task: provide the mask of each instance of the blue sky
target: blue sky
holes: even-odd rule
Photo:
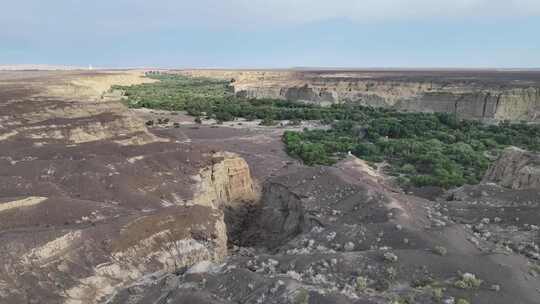
[[[210,67],[273,68],[303,66],[334,67],[516,67],[525,68],[540,67],[540,0],[335,0],[331,1],[311,0],[119,0],[23,0],[15,1],[3,0],[0,16],[0,64],[41,64],[113,67],[154,66],[169,67]]]

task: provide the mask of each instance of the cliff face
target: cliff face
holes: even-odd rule
[[[198,183],[196,194],[193,200],[194,204],[208,206],[217,209],[223,206],[231,206],[242,201],[252,201],[256,199],[256,195],[249,167],[245,160],[237,155],[232,153],[216,153],[212,155],[212,164],[202,169],[198,175],[193,177]]]
[[[116,99],[100,90],[107,90],[113,84],[132,84],[144,81],[139,75],[97,72],[28,72],[0,81],[0,223],[0,303],[101,303],[117,291],[150,274],[177,271],[201,261],[221,261],[227,253],[227,231],[221,207],[235,200],[248,200],[255,197],[250,172],[245,161],[237,155],[225,153],[212,153],[208,147],[189,143],[181,143],[154,135],[146,128],[145,124]]]
[[[21,267],[39,266],[47,268],[53,277],[79,272],[73,266],[65,263],[65,259],[90,267],[80,278],[70,278],[71,282],[65,284],[71,287],[65,291],[65,303],[97,303],[114,294],[115,290],[122,288],[150,273],[171,273],[202,261],[220,262],[227,254],[227,232],[222,207],[243,201],[256,199],[248,165],[242,158],[230,153],[216,153],[210,158],[211,164],[201,170],[194,178],[196,192],[187,205],[179,201],[177,206],[172,206],[157,212],[151,212],[147,215],[130,216],[128,220],[121,217],[118,223],[97,226],[98,228],[75,230],[32,249],[26,254],[28,262],[16,266]],[[107,244],[97,250],[92,248],[93,244]],[[54,268],[62,268],[61,274]]]
[[[267,182],[264,187],[261,198],[261,209],[256,221],[254,221],[255,232],[247,234],[257,235],[261,243],[270,248],[274,248],[296,236],[302,232],[307,226],[304,206],[300,196],[295,193],[285,185],[279,183]]]
[[[349,102],[369,106],[393,108],[398,110],[420,112],[442,112],[455,113],[464,118],[489,120],[540,121],[540,73],[528,72],[530,73],[490,72],[483,71],[455,72],[434,71],[428,72],[350,72],[270,71],[190,71],[184,71],[186,75],[233,79],[236,95],[252,98],[273,98],[314,103],[324,105]]]
[[[150,273],[163,272],[171,272],[204,260],[219,261],[227,254],[226,233],[222,212],[198,206],[190,208],[172,208],[147,215],[131,216],[118,212],[100,220],[89,221],[73,227],[66,225],[61,229],[35,229],[32,234],[26,234],[23,229],[15,236],[11,230],[2,239],[4,250],[9,248],[9,252],[2,252],[2,271],[0,275],[1,289],[0,300],[4,303],[39,302],[44,299],[49,303],[99,303],[114,293],[117,288],[124,287]],[[54,198],[41,204],[41,211],[52,213],[59,200]],[[7,216],[19,216],[33,211],[27,207],[11,213],[1,212],[0,218]],[[63,205],[67,210],[80,208],[75,202]],[[48,219],[42,215],[41,223]]]
[[[489,169],[484,178],[484,182],[492,182],[500,184],[501,186],[513,189],[540,189],[540,155],[514,147],[506,148],[500,157]]]
[[[469,295],[471,303],[537,303],[539,276],[528,274],[531,264],[516,253],[490,254],[495,243],[480,238],[479,228],[493,237],[493,216],[498,215],[499,227],[511,226],[514,231],[519,229],[514,220],[517,215],[520,219],[520,227],[528,227],[538,218],[532,206],[516,208],[504,206],[504,213],[512,211],[513,218],[504,218],[489,198],[488,205],[478,208],[478,198],[465,202],[452,202],[444,205],[445,215],[438,203],[407,195],[389,185],[383,173],[373,170],[364,162],[351,156],[333,167],[302,167],[270,178],[265,182],[260,204],[247,213],[247,222],[240,230],[242,247],[232,251],[232,255],[220,264],[202,263],[193,266],[183,275],[169,274],[155,280],[140,281],[133,287],[119,291],[110,302],[116,304],[135,304],[156,303],[166,298],[171,303],[209,303],[213,304],[232,303],[344,303],[390,303],[396,299],[410,298],[415,303],[433,303],[433,291],[429,288],[418,288],[419,282],[444,282],[448,288],[444,290],[441,301],[450,303],[463,296],[464,290],[451,287],[464,276],[460,274],[466,272],[483,281],[482,286]],[[475,231],[447,216],[448,212],[460,212],[470,206],[465,215],[473,218]],[[537,235],[533,231],[520,233],[523,249],[535,253]],[[526,248],[522,238],[529,235],[533,243]],[[523,217],[525,212],[534,216]]]

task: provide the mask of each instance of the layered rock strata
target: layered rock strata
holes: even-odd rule
[[[181,72],[187,75],[209,77],[231,80],[237,95],[250,98],[272,98],[326,105],[341,103],[354,103],[369,106],[391,108],[403,111],[426,112],[441,112],[454,113],[464,118],[492,121],[510,120],[515,121],[540,121],[540,72],[482,71],[295,71],[289,70],[255,71],[191,70]]]
[[[14,78],[4,77],[0,87],[0,234],[0,303],[101,303],[120,290],[139,280],[166,273],[174,273],[201,261],[220,261],[227,255],[227,231],[221,206],[235,200],[250,200],[254,194],[249,168],[243,159],[233,154],[212,152],[208,147],[179,143],[165,137],[155,135],[113,95],[102,94],[113,84],[144,83],[139,74],[126,73],[38,72],[19,73]]]

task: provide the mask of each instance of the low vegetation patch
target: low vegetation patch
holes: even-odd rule
[[[387,173],[396,177],[403,186],[436,186],[448,188],[465,184],[475,184],[480,181],[493,158],[500,149],[512,145],[534,151],[540,151],[540,126],[522,123],[512,124],[505,122],[498,125],[488,125],[475,121],[458,120],[453,114],[437,113],[404,113],[386,109],[366,107],[353,104],[342,104],[326,107],[274,99],[250,99],[235,96],[229,81],[203,78],[194,78],[169,74],[148,75],[161,81],[153,83],[126,87],[113,87],[125,91],[127,105],[136,108],[140,107],[178,111],[183,110],[196,117],[199,123],[201,117],[212,118],[220,122],[233,120],[240,117],[248,120],[261,119],[261,125],[273,125],[282,120],[288,120],[290,125],[296,125],[305,120],[318,121],[331,127],[324,129],[296,131],[285,131],[283,138],[288,154],[300,159],[307,165],[331,165],[349,153],[373,163],[387,162]]]
[[[475,289],[479,288],[483,281],[475,276],[474,274],[469,273],[465,273],[463,274],[462,274],[460,279],[455,282],[454,285],[456,288],[463,289]]]
[[[398,261],[398,256],[393,253],[389,252],[385,252],[383,256],[384,260],[388,262],[394,263]]]
[[[431,287],[432,297],[437,301],[441,301],[443,297],[444,293],[444,289],[442,288],[437,287],[433,287],[432,289]]]
[[[373,163],[385,162],[389,164],[389,174],[397,177],[398,181],[404,185],[423,186],[437,186],[448,188],[465,184],[476,184],[481,180],[490,163],[490,155],[507,146],[512,145],[536,151],[540,150],[540,127],[531,125],[502,123],[498,125],[485,125],[479,122],[459,120],[452,114],[401,113],[382,109],[364,108],[357,106],[340,105],[336,107],[349,107],[352,113],[358,112],[366,114],[364,119],[334,121],[330,130],[305,130],[301,132],[286,132],[283,139],[290,154],[299,158],[309,165],[318,164],[326,165],[334,162],[349,153]]]
[[[447,249],[445,247],[441,246],[436,246],[433,251],[437,254],[441,256],[445,256],[447,253]]]
[[[309,302],[309,293],[306,289],[302,288],[298,290],[294,298],[294,304],[308,304]]]
[[[530,267],[530,273],[536,277],[536,276],[540,276],[540,264],[531,264]]]
[[[355,287],[357,291],[361,292],[365,290],[368,286],[368,280],[366,277],[360,276],[356,278],[355,283]]]

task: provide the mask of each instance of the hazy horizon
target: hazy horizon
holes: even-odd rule
[[[149,70],[153,69],[158,70],[247,70],[274,70],[323,71],[540,71],[540,67],[520,68],[504,67],[506,68],[492,67],[405,67],[346,67],[342,66],[336,67],[318,67],[314,66],[302,67],[278,67],[274,68],[260,67],[178,67],[174,66],[166,67],[138,66],[111,67],[79,66],[50,65],[45,64],[0,64],[0,71],[5,70]]]
[[[61,0],[53,2],[29,0],[5,4],[0,14],[0,65],[38,64],[112,68],[133,67],[196,68],[289,68],[293,67],[370,68],[540,68],[540,40],[535,38],[540,27],[540,0],[461,0],[457,1],[399,0],[339,0],[334,2],[301,0],[291,1],[234,0],[225,2],[212,0],[186,1],[159,0],[155,1],[99,0],[90,2]]]

